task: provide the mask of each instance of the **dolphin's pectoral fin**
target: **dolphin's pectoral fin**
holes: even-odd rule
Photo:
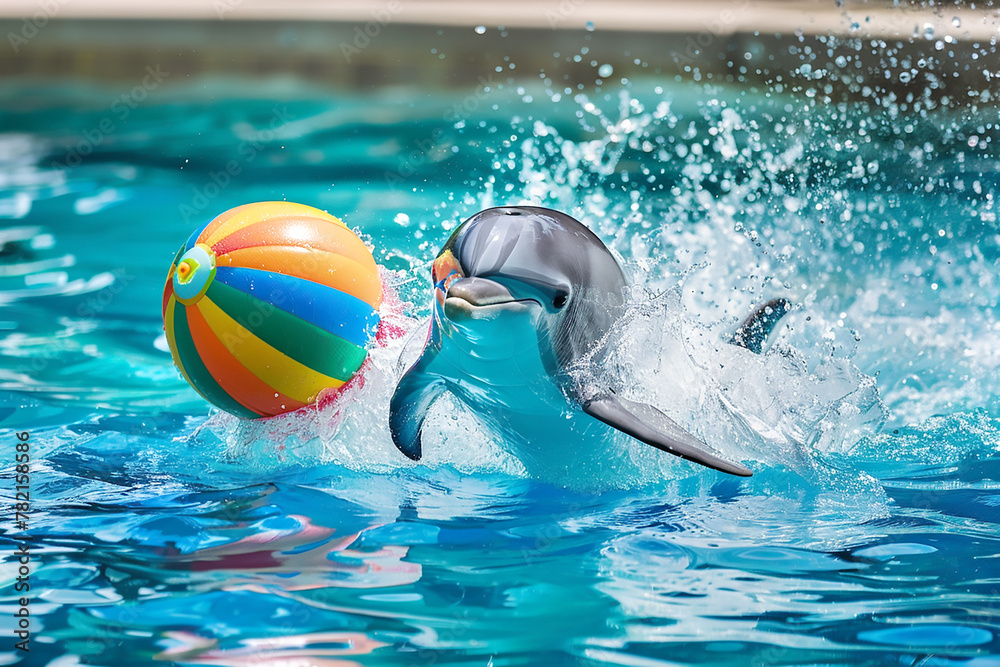
[[[743,347],[755,353],[762,353],[765,342],[782,318],[791,308],[789,301],[783,298],[777,298],[766,302],[756,307],[729,339],[730,343]]]
[[[742,465],[726,461],[706,451],[707,445],[687,431],[655,407],[626,400],[610,393],[582,403],[583,410],[588,414],[622,432],[666,452],[719,471],[743,477],[751,476],[752,472]]]
[[[421,429],[430,405],[446,389],[444,381],[441,377],[425,372],[425,360],[422,356],[403,376],[397,385],[390,403],[390,430],[394,444],[404,455],[413,460],[419,460],[422,454]]]

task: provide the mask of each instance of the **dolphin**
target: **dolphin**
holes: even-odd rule
[[[546,457],[558,456],[565,471],[599,438],[607,441],[609,427],[668,453],[731,475],[751,476],[750,469],[711,453],[707,445],[653,406],[627,400],[593,379],[581,380],[573,365],[595,353],[625,312],[627,281],[621,267],[604,243],[582,223],[562,212],[534,206],[506,206],[487,209],[469,218],[454,231],[432,264],[434,299],[430,329],[421,355],[399,380],[390,403],[390,431],[396,447],[413,461],[422,457],[421,429],[431,404],[447,390],[470,408],[490,431],[500,435],[504,443],[520,444],[515,454],[529,468],[540,468]],[[782,298],[757,307],[729,340],[757,353],[790,305]]]

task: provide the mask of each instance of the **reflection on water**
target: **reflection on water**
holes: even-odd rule
[[[271,528],[241,538],[235,542],[202,548],[188,554],[181,553],[172,545],[162,553],[163,568],[202,573],[225,574],[225,589],[263,590],[271,586],[289,590],[306,590],[328,586],[358,588],[404,585],[420,579],[420,566],[403,562],[407,549],[388,546],[375,551],[363,552],[347,548],[359,540],[362,532],[334,538],[335,530],[313,525],[307,517],[290,514],[281,521],[292,526],[285,528]],[[253,576],[244,584],[240,575],[243,571]]]
[[[241,638],[236,648],[220,649],[218,640],[212,640],[193,634],[181,632],[169,632],[164,634],[171,647],[155,655],[155,659],[183,664],[206,665],[218,665],[226,667],[358,667],[361,663],[351,660],[343,660],[338,657],[370,654],[373,649],[386,646],[358,633],[316,633],[269,638]]]

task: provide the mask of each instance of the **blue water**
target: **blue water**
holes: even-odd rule
[[[14,432],[31,433],[31,508],[27,530],[18,530],[8,509],[1,519],[6,553],[31,538],[31,652],[24,665],[357,665],[1000,665],[1000,296],[999,139],[996,111],[857,95],[851,103],[829,104],[805,75],[798,85],[758,90],[653,77],[570,91],[550,79],[483,90],[335,93],[283,81],[172,83],[154,91],[124,118],[112,109],[114,86],[5,84],[0,113],[0,414],[4,420],[3,496],[14,498]],[[756,474],[745,481],[698,468],[633,442],[594,443],[620,453],[601,475],[560,481],[527,478],[513,452],[448,400],[439,404],[427,427],[424,462],[411,464],[393,449],[384,420],[394,380],[420,348],[429,312],[429,262],[455,225],[485,206],[529,202],[566,210],[587,223],[620,255],[637,287],[608,368],[621,390],[658,405],[729,458],[746,461]],[[412,335],[373,352],[370,376],[338,416],[328,409],[252,424],[215,412],[174,370],[162,334],[159,297],[174,252],[198,224],[239,203],[283,198],[325,208],[363,233],[408,309],[392,319]],[[770,351],[758,357],[721,341],[755,302],[780,294],[797,304]],[[3,562],[3,618],[14,618],[17,563]],[[5,633],[0,665],[25,659]]]

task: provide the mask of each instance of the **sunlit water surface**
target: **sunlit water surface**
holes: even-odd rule
[[[6,453],[19,429],[31,433],[32,665],[522,665],[815,664],[986,665],[1000,662],[1000,356],[997,131],[995,111],[859,95],[856,103],[830,103],[806,71],[795,84],[762,91],[653,78],[565,92],[557,82],[430,94],[413,90],[331,95],[302,84],[202,81],[159,90],[123,117],[110,107],[119,90],[77,86],[7,88],[0,133],[0,391]],[[725,455],[749,464],[756,475],[743,481],[687,464],[630,441],[593,444],[614,453],[601,475],[555,482],[525,477],[517,458],[452,401],[439,402],[426,429],[424,462],[413,465],[393,449],[385,420],[394,381],[421,347],[428,314],[429,262],[455,225],[488,205],[530,203],[566,210],[589,225],[619,255],[635,285],[632,306],[605,372],[622,392],[658,405]],[[407,309],[383,316],[409,334],[373,352],[365,384],[339,405],[253,424],[214,411],[186,385],[170,362],[159,313],[162,285],[174,252],[198,224],[242,202],[285,198],[327,209],[364,234]],[[761,357],[728,345],[724,338],[756,302],[783,294],[797,305],[770,349]],[[16,562],[3,563],[4,616],[16,608]],[[13,455],[3,462],[4,496],[14,496]],[[20,660],[9,636],[0,647],[0,665]],[[8,513],[3,518],[5,550],[20,536]]]

